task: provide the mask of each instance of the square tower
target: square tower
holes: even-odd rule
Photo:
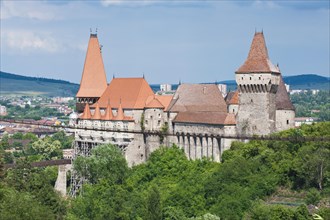
[[[278,86],[280,82],[280,69],[272,64],[269,58],[264,36],[262,32],[256,32],[253,39],[247,59],[244,63],[235,73],[236,81],[239,93],[239,107],[237,117],[237,131],[239,135],[266,135],[275,131],[276,131],[276,94]]]

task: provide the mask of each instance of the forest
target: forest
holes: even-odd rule
[[[41,168],[31,168],[30,163],[32,154],[24,157],[16,158],[17,167],[5,171],[3,157],[5,144],[0,143],[2,159],[0,165],[0,219],[134,219],[138,220],[213,219],[226,219],[230,220],[241,219],[286,219],[290,220],[315,219],[330,219],[330,141],[304,142],[298,137],[330,137],[330,122],[321,122],[313,125],[304,125],[299,128],[283,131],[273,135],[281,137],[295,137],[295,141],[266,141],[234,142],[229,150],[223,152],[221,164],[204,158],[200,160],[188,160],[180,146],[174,146],[168,147],[162,146],[151,154],[147,162],[130,168],[119,149],[111,145],[103,145],[94,149],[92,155],[86,158],[80,157],[76,160],[74,166],[79,174],[88,178],[89,182],[84,185],[77,197],[73,198],[62,198],[53,189],[56,178],[57,171],[55,167]],[[31,147],[37,145],[38,140],[34,140],[29,146],[36,151],[43,148]],[[37,160],[53,158],[43,151],[43,158],[34,158]],[[59,136],[63,143],[67,141],[63,136]]]

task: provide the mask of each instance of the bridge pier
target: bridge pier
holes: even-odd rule
[[[66,196],[67,192],[67,171],[71,170],[72,166],[71,164],[68,164],[64,165],[59,165],[58,168],[58,176],[54,187],[56,191],[58,191],[62,196]]]

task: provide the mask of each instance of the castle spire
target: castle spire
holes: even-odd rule
[[[269,58],[265,40],[263,32],[256,32],[253,39],[248,56],[246,60],[242,66],[235,72],[238,73],[268,73],[273,72],[280,73],[279,69],[271,63],[270,59]]]
[[[99,98],[105,90],[107,86],[107,80],[102,57],[99,42],[96,34],[91,33],[88,45],[84,66],[79,90],[76,97],[92,97]]]
[[[89,105],[90,104],[86,103],[82,116],[79,118],[84,119],[90,119],[91,118],[91,114],[90,110]]]

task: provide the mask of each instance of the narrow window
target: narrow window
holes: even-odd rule
[[[250,77],[250,80],[252,80],[252,77]]]
[[[289,120],[285,121],[288,123],[286,124],[289,124]]]

